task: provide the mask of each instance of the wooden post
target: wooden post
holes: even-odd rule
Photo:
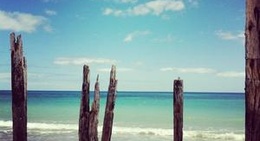
[[[183,139],[183,81],[179,79],[178,80],[174,80],[174,141],[182,141]]]
[[[110,76],[110,82],[108,90],[106,106],[105,115],[103,123],[102,141],[109,141],[111,140],[112,130],[113,122],[114,112],[113,112],[115,104],[116,96],[116,88],[117,84],[116,75],[116,69],[114,65],[113,65],[111,69]]]
[[[10,36],[11,57],[11,77],[12,83],[11,81],[12,87],[12,107],[13,127],[13,141],[27,141],[27,68],[25,58],[23,55],[23,48],[21,35],[19,35],[16,40],[15,37],[15,33],[11,33]]]
[[[246,49],[246,64],[245,71],[246,73],[245,82],[246,111],[245,118],[246,119],[245,126],[245,140],[248,141],[260,141],[260,1],[258,0],[247,0],[246,3],[246,24],[245,31],[246,41],[245,45]]]
[[[79,141],[89,141],[89,113],[90,115],[89,106],[89,87],[90,83],[89,78],[89,73],[90,71],[88,66],[86,65],[84,65],[83,68],[83,76],[82,93],[80,109],[79,126]]]
[[[91,112],[90,112],[89,129],[89,133],[90,141],[98,141],[98,118],[100,103],[100,94],[99,81],[98,83],[99,76],[97,76],[96,83],[95,83],[94,100],[92,104]]]

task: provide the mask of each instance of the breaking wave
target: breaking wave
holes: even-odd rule
[[[187,139],[208,140],[223,140],[238,141],[242,141],[245,139],[243,131],[224,131],[226,132],[220,131],[216,131],[188,130],[184,130],[183,137]],[[36,132],[42,134],[48,134],[73,133],[77,133],[78,129],[78,125],[76,124],[44,123],[28,123],[27,126],[29,134],[31,132]],[[153,128],[130,127],[115,126],[113,128],[113,134],[115,135],[119,134],[124,135],[135,135],[146,136],[144,135],[152,136],[156,136],[169,137],[173,136],[173,129]],[[4,134],[11,134],[12,121],[6,121],[0,120],[0,136]],[[97,127],[100,133],[102,130],[102,126]],[[74,135],[77,136],[77,134]]]

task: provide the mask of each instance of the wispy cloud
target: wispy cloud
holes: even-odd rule
[[[232,71],[228,71],[226,72],[221,72],[217,73],[217,76],[222,77],[245,77],[245,72],[240,72]]]
[[[41,27],[46,31],[50,32],[52,28],[51,27],[48,23],[48,19],[42,16],[33,15],[29,13],[13,12],[0,11],[0,30],[10,30],[20,32],[26,32],[31,33],[37,30],[37,28]]]
[[[46,3],[51,2],[57,2],[59,0],[41,0],[41,1]]]
[[[91,64],[114,64],[118,61],[112,59],[100,58],[83,58],[85,57],[81,58],[70,58],[62,57],[60,58],[56,58],[54,62],[54,64],[61,65],[76,65]]]
[[[185,73],[202,74],[210,74],[220,77],[232,78],[245,77],[245,72],[231,71],[227,71],[221,72],[214,69],[208,68],[173,68],[169,67],[167,68],[162,68],[159,70],[165,72],[169,71],[179,73]]]
[[[0,80],[5,80],[9,79],[10,81],[11,75],[9,72],[1,72],[0,75]]]
[[[161,43],[169,43],[174,41],[174,37],[170,34],[169,33],[166,37],[158,38],[153,39],[154,42]]]
[[[47,75],[43,73],[32,73],[28,72],[27,75],[27,77],[31,79],[46,78]],[[10,80],[11,82],[10,78],[11,80],[11,73],[9,72],[1,72],[0,75],[0,80]]]
[[[37,79],[46,78],[46,76],[49,76],[47,74],[41,73],[28,73],[27,76],[29,78]]]
[[[132,42],[134,38],[137,38],[138,37],[147,35],[151,33],[151,32],[147,30],[145,31],[135,31],[131,33],[130,33],[127,35],[126,36],[123,41],[126,42]]]
[[[175,0],[155,0],[134,6],[124,10],[119,9],[105,8],[103,12],[103,15],[123,16],[140,16],[149,15],[154,15],[158,16],[165,12],[170,11],[172,12],[177,11],[183,10],[185,7],[183,1]]]
[[[127,72],[132,71],[135,69],[129,68],[117,68],[116,71],[119,72]],[[102,69],[98,69],[97,71],[102,72],[110,72],[111,68],[100,68]]]
[[[214,73],[216,70],[208,68],[173,68],[167,67],[169,68],[162,68],[159,70],[164,71],[171,71],[181,73],[190,73],[203,74],[210,73]]]
[[[45,12],[47,15],[52,16],[57,15],[57,12],[53,10],[47,9],[46,8]]]
[[[237,32],[238,33],[233,33],[229,31],[225,31],[219,30],[214,33],[221,39],[226,40],[242,40],[243,41],[245,37],[243,31]]]
[[[189,3],[193,6],[198,7],[199,3],[198,0],[188,0]]]
[[[135,3],[139,0],[114,0],[115,2],[122,3]]]
[[[125,15],[127,13],[124,13],[124,11],[110,8],[106,8],[105,10],[104,8],[103,15],[108,15],[121,16]]]

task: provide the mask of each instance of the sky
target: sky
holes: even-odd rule
[[[116,65],[118,83],[117,91],[173,91],[173,80],[179,77],[184,81],[184,91],[207,92],[244,92],[245,62],[244,32],[245,18],[245,1],[241,0],[72,0],[1,0],[0,9],[0,89],[5,90],[11,89],[10,83],[10,48],[9,37],[11,32],[22,35],[24,54],[26,58],[28,67],[28,90],[81,90],[82,80],[82,69],[84,64],[89,65],[90,69],[90,76],[91,90],[93,90],[96,77],[99,73],[100,89],[107,91],[111,66]]]

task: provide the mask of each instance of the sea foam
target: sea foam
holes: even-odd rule
[[[235,133],[231,131],[222,132],[220,131],[204,131],[198,130],[200,131],[184,131],[184,138],[195,139],[212,140],[220,140],[237,141],[244,141],[245,139],[244,132],[240,131],[239,133]]]
[[[231,131],[217,131],[210,130],[212,131],[194,130],[184,130],[183,137],[187,139],[196,140],[219,140],[238,141],[242,141],[245,139],[243,131],[235,131],[237,132]],[[153,136],[157,136],[166,137],[168,138],[173,136],[173,129],[153,128],[130,127],[129,127],[115,126],[113,128],[113,134],[116,135],[124,135]],[[63,124],[57,123],[59,124],[53,123],[28,123],[27,125],[28,129],[28,132],[37,132],[41,134],[49,134],[66,133],[70,133],[74,132],[76,133],[78,129],[78,125],[76,124]],[[7,127],[10,131],[12,126],[12,121],[6,121],[0,120],[0,132],[2,127],[5,131]],[[101,134],[102,129],[102,125],[98,127],[99,134]],[[77,134],[74,135],[77,136]]]

